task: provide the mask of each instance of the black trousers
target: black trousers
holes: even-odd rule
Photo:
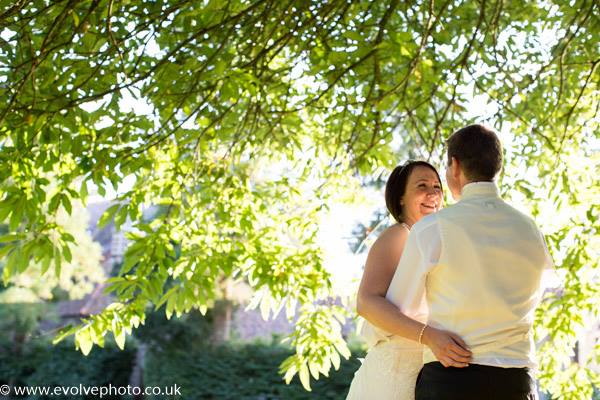
[[[426,363],[422,369],[417,379],[415,400],[538,400],[535,382],[528,368],[503,368],[473,364],[464,368],[446,368],[439,362]]]

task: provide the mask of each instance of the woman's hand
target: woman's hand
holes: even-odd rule
[[[422,343],[429,347],[440,362],[445,367],[456,367],[460,368],[467,367],[472,358],[472,353],[464,341],[457,335],[451,332],[437,329],[426,325],[422,338]]]

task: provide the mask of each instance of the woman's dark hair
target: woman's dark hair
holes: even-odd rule
[[[401,198],[405,195],[408,180],[413,169],[419,166],[428,167],[434,171],[441,185],[441,180],[437,171],[434,166],[424,161],[408,161],[406,164],[395,167],[388,179],[385,190],[385,197],[386,205],[388,210],[395,220],[399,223],[403,222],[402,213],[403,215],[403,208],[401,204]]]
[[[474,124],[463,128],[453,133],[447,141],[448,152],[448,166],[450,164],[452,157],[456,158],[461,164],[463,172],[467,178],[473,181],[492,181],[501,169],[502,165],[502,147],[498,137],[494,131],[482,125]]]

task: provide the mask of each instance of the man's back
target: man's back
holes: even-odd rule
[[[465,186],[462,199],[456,204],[441,211],[435,216],[440,234],[441,248],[438,261],[429,272],[426,284],[427,302],[429,306],[429,325],[454,332],[460,335],[470,347],[474,355],[472,363],[504,367],[531,367],[535,365],[533,342],[531,336],[534,312],[541,294],[539,288],[543,270],[549,261],[543,239],[533,221],[504,202],[498,195],[495,183],[479,182]]]
[[[503,150],[497,134],[490,128],[475,123],[457,130],[447,140],[447,155],[446,182],[454,199],[461,199],[457,204],[441,211],[427,221],[425,217],[413,227],[413,231],[422,250],[419,274],[426,276],[424,285],[417,287],[416,293],[426,292],[430,323],[434,334],[441,329],[454,332],[464,340],[473,354],[467,367],[450,352],[436,346],[429,346],[441,359],[437,363],[432,351],[424,351],[425,363],[417,380],[415,400],[531,400],[537,398],[532,368],[535,364],[534,346],[532,334],[534,312],[541,296],[540,282],[544,268],[552,264],[542,236],[531,219],[515,210],[501,200],[494,182],[502,168]]]

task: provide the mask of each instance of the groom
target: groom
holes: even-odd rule
[[[406,268],[412,271],[417,291],[425,290],[429,313],[428,322],[421,332],[422,342],[427,345],[430,339],[427,326],[456,333],[463,338],[473,355],[469,364],[447,361],[453,357],[440,358],[445,364],[439,362],[433,352],[426,347],[424,353],[425,364],[417,379],[416,400],[508,400],[537,399],[535,383],[532,372],[536,365],[532,331],[535,309],[541,297],[540,283],[543,270],[552,265],[543,237],[531,218],[521,213],[502,200],[494,180],[502,167],[502,148],[498,137],[492,130],[480,125],[470,125],[454,133],[447,141],[448,153],[447,184],[457,203],[436,213],[425,217],[414,225],[398,269]]]

